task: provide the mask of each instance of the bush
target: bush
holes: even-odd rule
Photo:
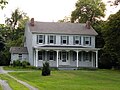
[[[20,60],[14,60],[13,63],[13,67],[19,66],[20,68],[21,64]]]
[[[23,68],[25,68],[30,65],[30,63],[26,61],[22,61],[21,63]]]
[[[42,76],[49,76],[50,74],[50,69],[49,64],[50,63],[46,62],[44,64],[43,62],[42,74]]]

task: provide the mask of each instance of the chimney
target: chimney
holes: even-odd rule
[[[91,23],[92,22],[88,21],[86,23],[86,28],[89,29],[91,28]]]
[[[31,18],[30,25],[33,26],[34,26],[34,18]]]

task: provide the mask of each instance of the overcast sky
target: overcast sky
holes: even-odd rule
[[[9,4],[5,6],[7,7],[3,10],[0,10],[0,23],[2,22],[3,24],[4,20],[4,17],[10,17],[12,11],[13,11],[17,8],[18,8],[24,12],[28,14],[27,15],[31,18],[34,17],[36,21],[37,20],[38,21],[51,22],[55,21],[55,22],[59,20],[64,18],[66,16],[70,16],[72,11],[75,9],[75,3],[78,1],[76,0],[9,0],[8,3]],[[115,11],[114,7],[112,10],[108,5],[107,10],[107,14],[110,13],[114,13]],[[117,8],[120,9],[120,7]],[[103,0],[106,1],[108,0]]]

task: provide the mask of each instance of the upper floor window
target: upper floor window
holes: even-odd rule
[[[57,43],[56,42],[56,36],[52,35],[49,35],[48,38],[48,43],[53,44]]]
[[[19,54],[18,58],[19,56],[19,60],[22,60],[22,54]]]
[[[69,36],[61,36],[61,44],[69,44]]]
[[[73,36],[73,43],[76,44],[81,44],[81,37],[79,36]]]
[[[91,45],[91,37],[84,37],[84,45]]]
[[[45,44],[45,35],[37,35],[37,43],[43,44],[44,42]]]

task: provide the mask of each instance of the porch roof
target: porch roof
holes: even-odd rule
[[[86,51],[97,51],[101,49],[97,48],[93,48],[89,47],[77,46],[57,46],[49,45],[46,45],[42,46],[34,46],[33,48],[40,50],[71,50],[75,51],[73,50]]]

